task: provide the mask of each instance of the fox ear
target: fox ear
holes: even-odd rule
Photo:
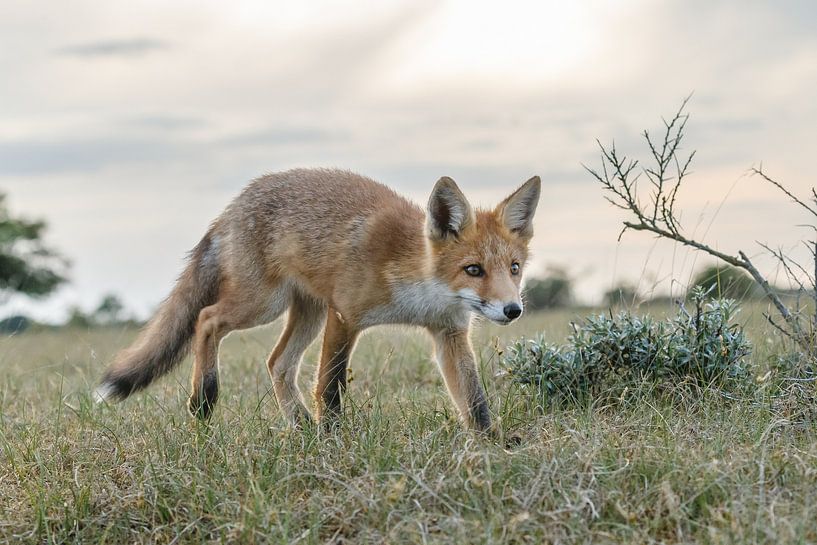
[[[538,203],[540,195],[541,181],[539,176],[534,176],[501,203],[498,206],[496,211],[508,229],[524,237],[529,237],[533,236],[532,222]]]
[[[448,177],[442,177],[434,186],[428,203],[427,214],[427,233],[430,238],[440,240],[450,235],[457,236],[474,222],[474,213],[469,203],[454,181]]]

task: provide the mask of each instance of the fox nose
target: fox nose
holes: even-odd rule
[[[522,313],[522,309],[517,303],[512,303],[505,306],[503,310],[504,314],[508,319],[512,320],[518,318]]]

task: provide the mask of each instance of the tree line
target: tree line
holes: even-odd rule
[[[727,265],[710,265],[697,273],[691,280],[685,292],[680,298],[689,299],[697,287],[710,297],[739,300],[759,299],[764,297],[764,293],[747,273],[735,267]],[[575,294],[575,279],[562,267],[550,267],[544,276],[530,278],[527,282],[524,290],[526,306],[529,310],[542,310],[578,306]],[[622,282],[606,290],[602,296],[601,307],[614,307],[631,306],[645,303],[666,302],[668,298],[664,295],[650,296],[640,293],[635,285],[627,282]],[[785,294],[787,290],[779,289],[780,294]]]

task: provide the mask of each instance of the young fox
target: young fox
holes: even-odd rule
[[[288,310],[286,326],[267,363],[277,401],[293,426],[312,419],[297,386],[299,364],[306,348],[324,327],[324,333],[315,391],[316,419],[331,417],[340,413],[348,362],[357,338],[365,328],[382,324],[406,324],[424,327],[433,335],[438,363],[446,385],[466,426],[478,431],[492,431],[486,396],[481,386],[469,337],[471,312],[505,325],[521,316],[520,281],[540,192],[540,178],[533,177],[492,210],[473,209],[453,180],[445,176],[435,184],[425,211],[376,181],[348,172],[335,170],[299,169],[257,178],[228,206],[193,250],[188,264],[173,290],[132,346],[119,353],[97,390],[97,399],[122,399],[143,388],[178,364],[192,342],[194,360],[189,410],[200,418],[208,418],[218,398],[218,346],[228,332],[270,322]]]

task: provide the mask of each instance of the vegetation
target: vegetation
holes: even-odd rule
[[[593,174],[611,194],[612,202],[634,215],[624,228],[651,232],[703,251],[747,273],[783,319],[778,324],[758,301],[746,300],[739,316],[734,303],[704,296],[741,295],[740,277],[724,267],[696,279],[690,305],[665,318],[666,305],[579,318],[564,307],[573,301],[571,278],[559,269],[528,285],[527,308],[550,308],[505,328],[483,323],[474,335],[477,358],[497,424],[522,441],[515,449],[463,430],[456,419],[424,335],[379,329],[363,338],[355,353],[342,425],[332,430],[287,428],[274,403],[264,362],[281,324],[231,334],[222,344],[221,405],[209,424],[188,417],[185,369],[119,405],[94,404],[91,393],[104,366],[136,336],[116,298],[105,298],[91,316],[77,309],[74,323],[107,328],[40,330],[0,338],[0,541],[46,543],[482,543],[817,543],[817,373],[812,336],[816,326],[802,310],[788,308],[743,252],[731,257],[684,235],[674,210],[675,197],[691,161],[677,157],[686,118],[681,110],[667,125],[663,145],[645,135],[655,165],[642,171],[653,189],[644,208],[632,173],[638,166],[602,146],[603,168]],[[0,250],[21,260],[32,279],[38,270],[51,270],[53,289],[61,280],[55,255],[41,246],[39,226]],[[605,305],[626,307],[639,296],[631,286],[621,285],[606,294]],[[18,275],[1,289],[45,293],[47,281],[35,289]],[[796,266],[782,254],[772,252],[795,278]],[[306,361],[316,362],[319,342],[308,350]],[[785,192],[801,206],[812,206]]]
[[[79,307],[72,307],[69,312],[64,326],[75,328],[88,328],[102,326],[138,325],[138,322],[131,318],[127,317],[124,304],[115,294],[107,294],[102,297],[95,310],[91,313],[87,313]]]
[[[102,298],[93,315],[94,322],[103,325],[115,325],[123,322],[125,309],[124,303],[114,294],[107,294]]]
[[[603,296],[602,306],[607,308],[618,307],[629,307],[638,304],[641,300],[636,287],[628,283],[622,283],[606,291]]]
[[[526,308],[532,310],[555,309],[568,307],[574,302],[573,289],[573,282],[565,269],[558,267],[550,267],[545,277],[529,279],[525,285],[524,298]]]
[[[732,300],[705,301],[704,291],[698,289],[693,295],[694,310],[690,313],[682,306],[675,317],[659,321],[648,316],[637,316],[628,311],[622,311],[616,316],[597,315],[574,325],[565,345],[548,344],[541,336],[531,341],[519,340],[510,346],[502,360],[517,383],[535,385],[539,395],[548,400],[553,398],[582,399],[592,392],[597,399],[602,392],[608,393],[646,381],[656,384],[674,384],[689,382],[701,387],[742,385],[749,376],[745,364],[752,349],[740,325],[732,322],[737,310]]]
[[[627,230],[647,232],[708,254],[723,263],[747,272],[755,282],[758,288],[774,307],[782,323],[767,313],[767,320],[782,333],[794,341],[801,351],[817,359],[817,314],[813,314],[817,308],[817,241],[802,241],[811,252],[814,262],[811,266],[801,264],[765,243],[759,245],[778,261],[791,284],[798,286],[800,293],[807,293],[812,300],[811,313],[804,312],[798,301],[795,307],[785,304],[779,292],[756,267],[745,251],[739,250],[736,255],[725,253],[687,234],[682,227],[676,207],[678,193],[688,178],[695,151],[683,156],[683,143],[689,115],[685,111],[687,98],[673,117],[664,123],[661,138],[656,138],[645,130],[643,135],[650,157],[644,164],[619,153],[614,144],[607,147],[598,142],[601,153],[601,166],[597,169],[585,167],[606,192],[605,197],[612,205],[627,212],[629,219],[624,220],[619,239]],[[812,189],[808,199],[800,198],[760,169],[754,168],[752,173],[778,190],[797,206],[817,221],[817,190]],[[809,225],[813,232],[817,232],[817,225]]]
[[[498,352],[518,337],[544,333],[547,342],[563,342],[573,315],[568,310],[528,315],[508,329],[486,324],[478,328],[475,345],[491,407],[505,431],[521,436],[522,444],[512,451],[463,431],[456,421],[424,335],[380,329],[364,337],[356,351],[343,425],[332,433],[287,430],[271,395],[264,360],[281,327],[276,325],[230,335],[222,346],[222,402],[209,427],[193,421],[185,410],[188,364],[150,390],[118,405],[94,405],[89,393],[114,352],[132,340],[136,330],[111,328],[33,332],[0,340],[0,484],[0,541],[52,543],[195,543],[207,541],[241,543],[483,543],[805,543],[817,541],[817,504],[814,382],[794,382],[803,394],[780,388],[767,395],[761,385],[775,381],[777,359],[790,353],[780,336],[770,334],[757,302],[745,305],[739,319],[755,348],[745,365],[760,387],[758,394],[732,399],[708,388],[692,396],[687,385],[670,383],[660,390],[643,383],[614,404],[588,397],[580,403],[544,404],[508,377],[496,376],[502,368]],[[306,362],[317,361],[318,342],[308,352]]]
[[[0,320],[0,334],[13,334],[20,333],[28,329],[33,323],[31,319],[22,315],[14,315]]]
[[[12,216],[5,203],[5,196],[0,193],[0,297],[7,297],[14,293],[20,293],[34,297],[41,297],[49,294],[65,281],[66,261],[43,243],[43,235],[47,225],[42,221],[32,221]]]
[[[726,298],[740,300],[759,296],[763,296],[762,292],[758,293],[757,287],[754,281],[744,270],[728,265],[712,265],[699,272],[694,278],[689,289],[690,294],[699,289],[718,298]]]

